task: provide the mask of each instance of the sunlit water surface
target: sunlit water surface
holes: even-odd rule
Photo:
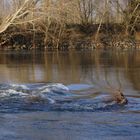
[[[58,138],[62,140],[99,140],[101,139],[110,140],[126,139],[131,140],[140,139],[140,51],[116,51],[118,52],[110,51],[109,52],[103,51],[88,51],[48,52],[30,51],[32,52],[12,52],[0,52],[0,139],[5,140],[28,140],[26,139],[35,140],[57,140]],[[116,90],[121,89],[129,101],[127,105],[118,105],[112,100],[106,101],[113,96],[112,91]]]

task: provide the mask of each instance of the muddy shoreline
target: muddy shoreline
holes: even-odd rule
[[[0,49],[3,50],[19,50],[42,49],[42,50],[46,49],[55,50],[55,49],[60,50],[79,49],[77,50],[84,49],[117,49],[121,50],[130,49],[140,49],[140,33],[139,28],[136,28],[136,32],[132,34],[127,34],[125,33],[125,29],[123,29],[121,25],[107,25],[109,26],[103,25],[102,24],[101,29],[97,34],[97,27],[100,25],[88,25],[84,26],[80,25],[68,25],[64,28],[58,27],[58,28],[54,33],[53,29],[53,25],[45,34],[40,28],[42,27],[37,27],[37,29],[33,31],[30,27],[26,27],[26,29],[20,26],[17,27],[11,26],[7,29],[4,33],[0,34]]]

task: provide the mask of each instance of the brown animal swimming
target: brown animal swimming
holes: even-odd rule
[[[121,91],[116,91],[114,94],[114,102],[115,100],[117,104],[127,104],[128,102],[128,100],[127,99]]]
[[[111,95],[102,97],[101,102],[103,102],[107,104],[112,102],[119,105],[126,105],[128,102],[127,98],[124,96],[123,92],[122,92],[119,90],[112,92]],[[40,95],[32,95],[30,96],[29,96],[27,101],[31,103],[38,102],[47,102],[47,100],[46,100]],[[71,102],[72,98],[67,98],[69,99],[65,99],[65,101],[68,100],[66,101],[70,100]],[[80,96],[75,99],[78,99],[79,98],[80,100],[81,96]]]
[[[118,91],[111,92],[111,96],[106,96],[104,99],[105,104],[106,103],[115,102],[116,104],[123,105],[127,104],[128,102],[127,98],[124,96],[123,91],[122,93],[119,89]]]

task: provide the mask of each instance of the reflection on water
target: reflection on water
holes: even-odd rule
[[[140,51],[128,51],[122,52],[120,51],[116,52],[112,51],[108,52],[104,51],[85,51],[47,52],[32,51],[30,52],[1,52],[0,59],[0,83],[2,83],[0,86],[0,94],[1,112],[15,111],[30,108],[30,110],[37,108],[34,110],[73,110],[77,111],[82,110],[82,111],[86,110],[91,111],[100,110],[107,105],[101,102],[102,94],[110,92],[117,89],[121,89],[125,95],[129,98],[134,97],[140,97],[140,80]],[[33,100],[41,101],[45,99],[46,104],[39,104],[25,107],[26,102],[23,97],[25,96]],[[61,83],[65,86],[61,86],[73,90],[68,93],[61,91],[57,92],[52,90],[56,84],[54,83]],[[129,110],[134,111],[134,110],[138,111],[139,104],[134,107],[129,106]],[[133,98],[135,99],[129,101],[131,105],[138,102],[137,98]],[[75,98],[75,94],[71,95],[73,93],[78,93],[83,95]],[[53,83],[50,88],[48,83]],[[52,107],[51,103],[55,103]],[[11,85],[15,83],[14,87]],[[67,98],[68,96],[72,99]],[[85,87],[89,86],[89,88]],[[8,98],[4,99],[8,96]]]
[[[30,52],[0,52],[0,129],[0,139],[5,140],[26,140],[24,139],[37,140],[41,139],[44,140],[57,140],[58,136],[62,140],[98,140],[102,139],[106,140],[110,139],[115,140],[121,139],[136,140],[140,138],[140,80],[140,51],[127,51],[123,52],[119,51],[115,52],[97,51],[83,51],[79,52],[74,51],[64,52],[40,52],[32,51]],[[104,90],[109,87],[116,89],[122,89],[128,100],[128,105],[119,105],[113,102],[103,102],[109,94]]]
[[[106,84],[105,80],[107,80],[113,85],[111,86],[116,88],[121,87],[126,89],[131,87],[138,91],[140,90],[140,80],[139,82],[140,76],[140,51],[130,51],[132,52],[127,51],[123,52],[119,51],[117,52],[93,51],[78,52],[74,51],[64,52],[36,52],[16,52],[15,53],[11,52],[0,53],[0,82],[28,83],[49,82],[57,82],[66,84],[77,83],[91,83],[89,84],[95,83],[101,85],[101,86]]]

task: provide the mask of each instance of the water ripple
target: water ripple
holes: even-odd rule
[[[92,89],[93,88],[95,88],[90,85],[74,85],[70,85],[66,86],[60,83],[40,83],[36,84],[22,84],[24,85],[16,84],[0,84],[0,112],[7,113],[17,112],[38,111],[90,111],[88,112],[108,111],[106,112],[115,111],[127,112],[130,111],[139,112],[140,110],[140,98],[130,97],[128,97],[129,103],[128,105],[119,105],[114,102],[116,101],[105,102],[104,99],[108,95],[103,95],[102,93],[98,93],[84,94],[83,95],[83,90],[85,93]],[[80,91],[77,93],[73,92],[75,91]],[[81,92],[82,94],[79,94]]]

